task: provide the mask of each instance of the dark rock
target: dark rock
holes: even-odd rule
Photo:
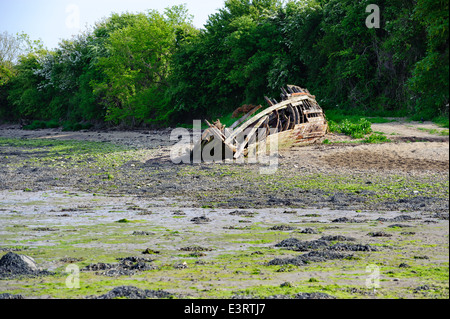
[[[327,247],[331,244],[329,242],[321,240],[307,241],[301,241],[297,239],[293,238],[291,238],[283,241],[276,245],[274,246],[285,248],[296,251],[306,251],[323,248]]]
[[[196,217],[192,219],[191,218],[191,222],[194,222],[196,224],[202,224],[207,223],[212,221],[212,220],[204,216],[200,216],[202,217]]]
[[[315,250],[328,247],[330,244],[330,242],[321,240],[313,240],[315,241],[302,242],[302,243],[291,248],[292,250],[297,251],[306,251]]]
[[[347,258],[353,255],[347,255],[339,253],[332,252],[326,251],[314,251],[306,254],[302,255],[292,258],[287,258],[283,259],[277,258],[272,260],[268,262],[268,265],[283,265],[292,264],[298,266],[303,266],[308,264],[311,262],[323,262],[329,260],[342,259]]]
[[[426,255],[422,256],[415,256],[412,258],[417,259],[425,259],[426,260],[431,259],[427,256]]]
[[[436,213],[431,217],[443,220],[449,220],[449,213],[442,213],[438,212],[440,213]]]
[[[188,268],[188,266],[186,262],[182,263],[178,263],[174,265],[174,268],[177,269],[184,269]]]
[[[99,263],[95,263],[97,264],[91,264],[81,269],[81,271],[86,272],[101,271],[105,270],[109,270],[118,266],[113,264]]]
[[[153,235],[153,233],[144,231],[135,231],[131,234],[134,236],[149,236]]]
[[[285,225],[276,225],[278,226],[274,226],[270,228],[269,229],[269,230],[284,231],[288,231],[295,230],[295,228],[291,226]]]
[[[187,247],[180,248],[180,251],[196,252],[211,251],[213,250],[209,248],[206,248],[198,246],[189,246]]]
[[[359,244],[338,243],[329,248],[330,250],[339,251],[366,251],[364,252],[371,251],[377,251],[379,250],[375,247],[371,246],[367,244],[366,245],[360,244]]]
[[[368,236],[375,237],[392,237],[392,234],[385,233],[385,232],[380,231],[378,232],[374,232],[368,233]]]
[[[160,251],[156,251],[149,248],[148,248],[141,253],[143,254],[160,254]]]
[[[297,245],[302,243],[303,242],[298,239],[294,238],[290,238],[285,240],[275,245],[275,247],[282,247],[284,248],[289,247],[293,247]]]
[[[300,233],[309,234],[316,234],[320,233],[316,230],[311,228],[306,228],[302,230],[301,229]]]
[[[92,264],[85,267],[80,271],[87,272],[98,272],[102,275],[111,277],[124,276],[130,276],[134,275],[139,272],[148,271],[157,269],[157,267],[148,263],[154,260],[138,257],[128,257],[119,259],[120,263],[110,264],[102,263]]]
[[[130,286],[120,286],[122,287],[117,287],[105,294],[95,298],[96,299],[115,299],[119,298],[136,299],[163,299],[172,298],[174,295],[168,292],[161,290],[143,290],[136,287]]]
[[[401,222],[414,220],[416,219],[412,217],[407,215],[401,215],[390,219],[382,218],[378,218],[377,221],[384,222]]]
[[[413,232],[401,232],[401,235],[414,235],[417,233]]]
[[[348,237],[341,235],[330,235],[328,236],[324,236],[318,240],[327,241],[355,241],[356,239],[352,237]]]
[[[10,252],[9,252],[0,259],[0,278],[11,278],[19,276],[33,276],[44,275],[48,272],[39,271],[35,262],[32,258],[24,255],[20,255]]]
[[[43,232],[55,232],[59,230],[57,229],[46,227],[36,227],[38,228],[33,228],[32,231]]]
[[[331,221],[334,223],[359,223],[363,221],[359,221],[355,219],[350,219],[346,217],[340,217],[342,218],[338,218]]]
[[[117,258],[118,261],[120,261],[125,264],[126,263],[130,263],[147,262],[151,262],[155,260],[153,259],[140,257],[136,257],[132,256],[132,257],[121,258]]]
[[[431,289],[428,285],[422,285],[424,286],[420,286],[414,289],[414,293],[417,293],[421,291],[427,291]]]

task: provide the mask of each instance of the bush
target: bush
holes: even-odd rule
[[[385,135],[377,133],[371,135],[370,136],[363,140],[363,143],[375,144],[378,143],[386,143],[391,142]]]
[[[63,125],[63,130],[64,132],[71,131],[75,131],[88,130],[92,128],[94,126],[90,123],[76,123],[68,122]]]
[[[23,129],[26,130],[30,130],[47,129],[56,128],[60,127],[60,124],[58,122],[54,121],[36,121],[38,120],[34,121],[29,125],[27,125],[23,126]]]
[[[365,119],[360,119],[358,122],[354,123],[346,119],[339,124],[333,121],[329,121],[329,127],[332,132],[344,134],[356,139],[362,138],[368,134],[372,133],[372,123]]]

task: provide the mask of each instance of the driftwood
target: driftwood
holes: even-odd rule
[[[227,129],[219,120],[213,124],[206,122],[209,126],[198,143],[194,147],[193,152],[201,152],[207,145],[210,150],[210,143],[218,144],[219,143],[225,152],[221,152],[224,158],[228,156],[223,154],[233,154],[230,159],[237,159],[248,154],[248,148],[252,148],[261,143],[266,143],[268,139],[276,135],[280,145],[289,144],[310,143],[326,134],[328,129],[328,125],[323,111],[317,102],[314,96],[306,89],[292,85],[288,85],[286,89],[282,87],[281,102],[265,97],[266,102],[269,106],[268,108],[255,115],[263,106],[257,106]],[[260,130],[264,133],[257,134]]]

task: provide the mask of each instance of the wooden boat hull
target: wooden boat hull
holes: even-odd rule
[[[223,149],[223,159],[233,158],[237,159],[252,153],[262,144],[269,145],[276,139],[278,148],[288,147],[295,144],[308,144],[326,135],[328,130],[328,125],[323,111],[312,95],[308,91],[296,86],[288,86],[288,90],[282,89],[283,102],[279,102],[265,97],[270,107],[254,115],[262,106],[255,108],[235,123],[229,128],[224,127],[219,121],[213,124],[207,122],[210,127],[203,135],[199,142],[194,147],[193,152],[201,152],[207,147],[222,145]]]

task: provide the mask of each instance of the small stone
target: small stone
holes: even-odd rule
[[[188,268],[188,266],[186,262],[182,262],[184,263],[174,265],[174,268],[179,269],[184,269]]]
[[[207,223],[212,221],[212,220],[204,216],[200,216],[202,217],[196,217],[192,219],[191,218],[191,222],[194,222],[196,224],[202,224]]]
[[[316,234],[320,233],[316,230],[311,228],[306,228],[302,230],[301,229],[300,233],[307,234]]]

